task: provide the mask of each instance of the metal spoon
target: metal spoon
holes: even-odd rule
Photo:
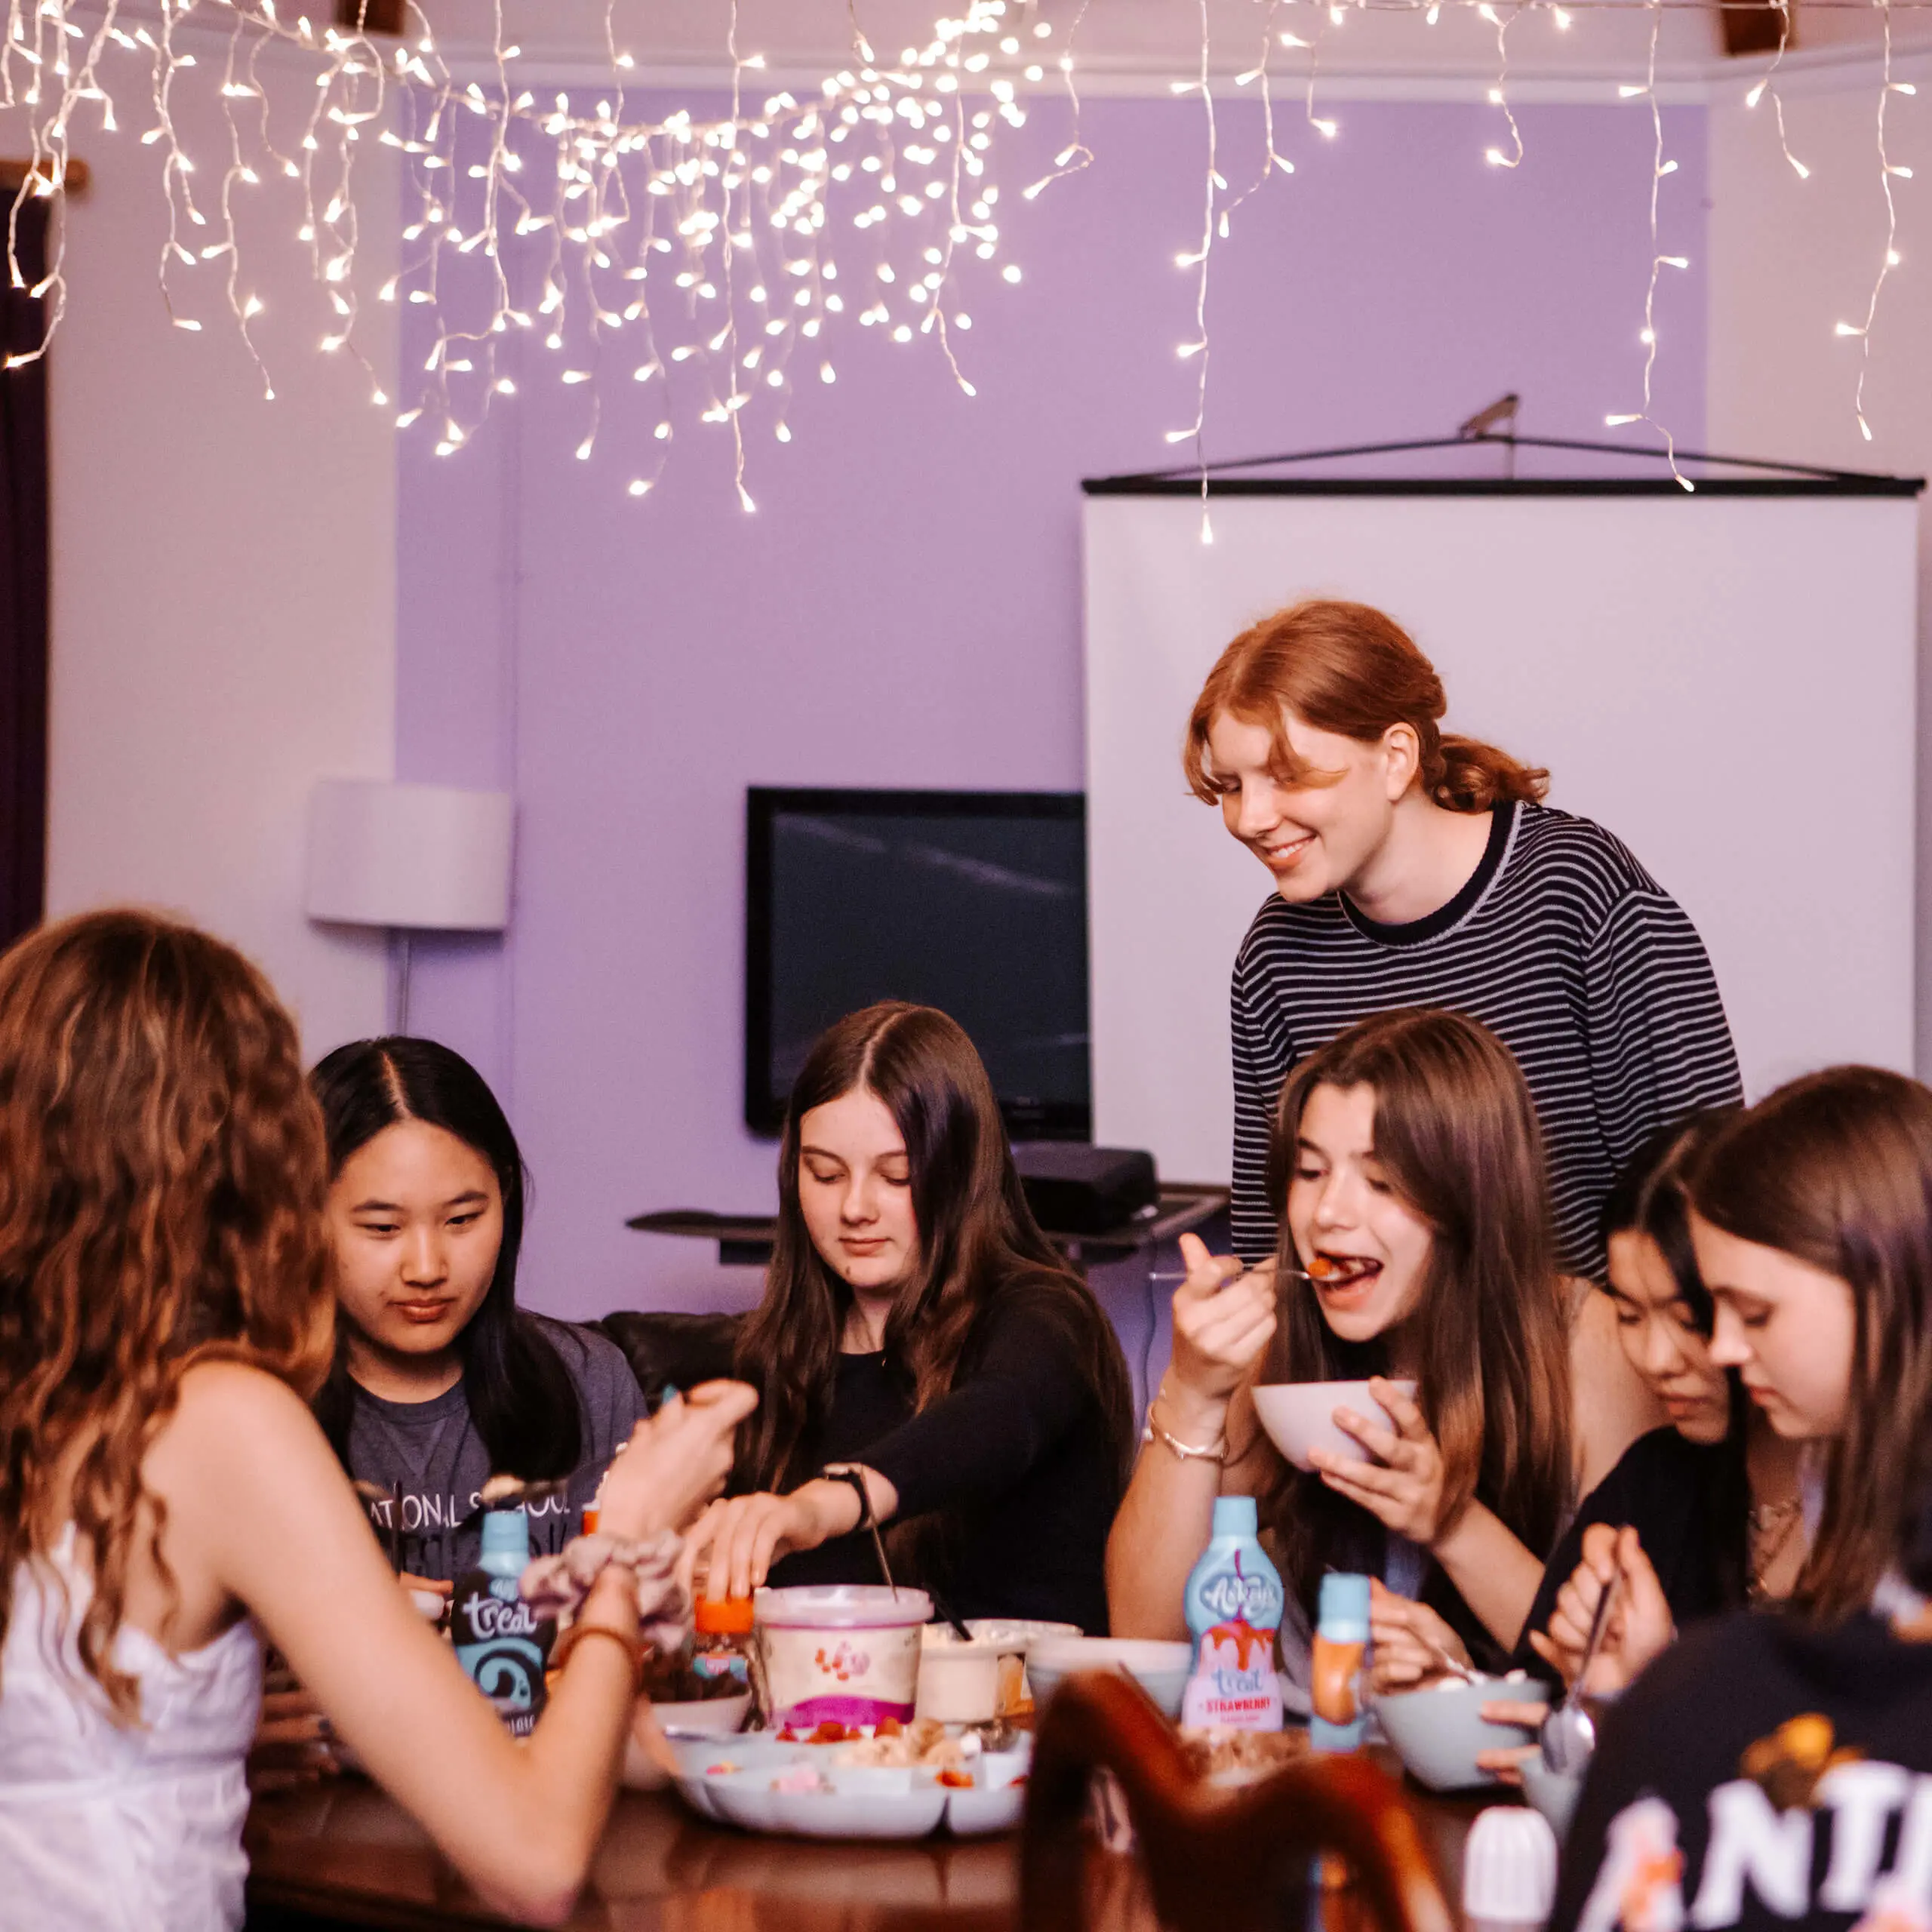
[[[1326,1281],[1331,1284],[1352,1278],[1334,1274],[1318,1278],[1304,1269],[1278,1267],[1273,1271],[1275,1278],[1299,1279],[1312,1282]],[[1180,1283],[1189,1278],[1189,1270],[1155,1270],[1148,1278],[1153,1283]],[[1221,1285],[1225,1288],[1262,1272],[1258,1269],[1249,1269],[1224,1281]]]
[[[1580,1775],[1588,1765],[1595,1749],[1595,1721],[1582,1703],[1583,1686],[1600,1649],[1621,1579],[1620,1572],[1603,1591],[1595,1614],[1583,1663],[1561,1703],[1546,1716],[1539,1733],[1543,1763],[1552,1771],[1563,1775]]]
[[[1482,1675],[1468,1665],[1457,1660],[1442,1645],[1431,1638],[1417,1632],[1425,1646],[1445,1669],[1463,1681],[1473,1684],[1486,1681]]]

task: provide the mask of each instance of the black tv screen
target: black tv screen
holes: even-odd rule
[[[756,789],[748,791],[746,1120],[754,1132],[778,1134],[792,1083],[819,1033],[842,1016],[878,1000],[896,998],[940,1008],[964,1027],[985,1061],[1011,1133],[1017,1137],[1086,1139],[1091,1131],[1084,803],[1081,794]]]

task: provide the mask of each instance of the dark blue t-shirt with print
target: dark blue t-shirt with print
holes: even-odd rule
[[[473,1423],[461,1380],[439,1396],[418,1404],[389,1401],[358,1388],[349,1435],[349,1466],[352,1476],[400,1494],[400,1557],[404,1570],[427,1578],[449,1580],[475,1564],[480,1554],[480,1526],[456,1529],[478,1509],[482,1484],[493,1472],[488,1451]],[[528,1506],[533,1555],[554,1553],[579,1531],[583,1509],[592,1500],[605,1469],[645,1413],[641,1393],[623,1352],[599,1333],[539,1316],[542,1327],[567,1367],[578,1393],[585,1449],[565,1496]],[[389,1548],[396,1505],[372,1502],[366,1504],[379,1539]]]

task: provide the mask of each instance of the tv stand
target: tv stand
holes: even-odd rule
[[[1049,1239],[1076,1265],[1123,1260],[1198,1228],[1226,1208],[1229,1191],[1224,1186],[1164,1183],[1155,1203],[1120,1226],[1098,1233],[1075,1234],[1044,1229]],[[725,1214],[700,1210],[673,1209],[644,1213],[627,1219],[626,1226],[640,1232],[717,1241],[721,1265],[763,1267],[770,1260],[775,1234],[776,1217]]]

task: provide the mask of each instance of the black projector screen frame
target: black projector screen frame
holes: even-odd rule
[[[755,1134],[778,1135],[798,1069],[819,1032],[844,1014],[881,998],[905,998],[940,1008],[960,1022],[982,1054],[1013,1137],[1087,1140],[1091,1122],[1084,797],[1082,793],[752,787],[747,789],[744,1120]]]

